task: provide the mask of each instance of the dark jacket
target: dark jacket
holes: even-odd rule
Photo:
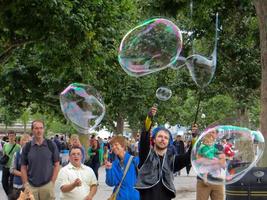
[[[175,197],[176,193],[175,188],[173,182],[173,174],[174,158],[173,154],[169,151],[163,156],[162,166],[161,167],[161,162],[159,157],[154,150],[154,149],[151,148],[147,158],[146,160],[140,169],[139,172],[137,180],[136,187],[138,190],[141,189],[146,189],[154,187],[157,183],[162,180],[163,185],[171,192],[173,193],[173,198]]]

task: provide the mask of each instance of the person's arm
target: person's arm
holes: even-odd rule
[[[21,157],[21,170],[20,168],[21,174],[21,178],[23,183],[25,188],[26,188],[25,186],[29,185],[28,184],[28,176],[27,172],[28,160],[27,156],[28,156],[25,149],[26,149],[27,146],[25,146],[29,144],[26,144],[22,150]]]
[[[51,178],[51,182],[54,183],[55,183],[60,167],[59,165],[59,161],[58,161],[54,163],[53,173]]]
[[[115,165],[117,165],[117,160],[112,163],[108,161],[107,160],[105,164],[106,172],[106,176],[105,183],[109,186],[114,186],[118,185],[120,181],[117,177],[114,172],[115,168],[114,164]]]
[[[27,166],[25,165],[21,165],[21,175],[22,181],[24,185],[28,184],[28,179],[27,170]]]
[[[16,169],[16,162],[17,156],[16,158],[17,153],[14,153],[11,166],[10,169],[10,173],[12,173],[12,174],[17,176],[21,176],[21,172],[20,171]]]
[[[145,120],[144,126],[141,133],[139,144],[139,163],[138,167],[141,168],[145,161],[149,153],[150,149],[150,133],[153,121],[153,117],[154,117],[157,111],[157,109],[156,107],[152,107],[147,116]]]
[[[79,186],[81,186],[82,183],[80,179],[76,178],[78,179],[75,179],[75,181],[69,184],[65,184],[60,187],[60,190],[64,193],[72,191],[73,189]]]
[[[88,195],[86,196],[85,200],[92,200],[97,191],[97,185],[91,185],[90,187],[90,191]]]
[[[59,152],[55,143],[53,141],[52,145],[54,146],[54,152],[52,154],[52,159],[53,159],[52,161],[54,166],[53,167],[53,171],[51,179],[52,184],[53,182],[54,184],[56,180],[59,172],[60,167],[59,158]]]

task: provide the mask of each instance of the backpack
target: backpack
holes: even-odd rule
[[[45,138],[46,141],[49,149],[52,154],[52,156],[54,155],[55,149],[52,141],[50,140]],[[30,141],[26,143],[24,147],[25,151],[26,159],[28,163],[28,153],[30,152],[31,146],[31,141]],[[54,161],[53,162],[54,164]]]

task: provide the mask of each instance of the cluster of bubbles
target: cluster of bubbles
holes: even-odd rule
[[[164,69],[170,67],[174,69],[178,69],[183,66],[187,66],[191,74],[194,81],[201,87],[207,85],[214,75],[216,64],[216,58],[211,60],[199,55],[193,55],[186,58],[179,56],[182,49],[182,35],[180,30],[172,21],[162,18],[154,18],[145,21],[129,31],[122,40],[119,48],[118,57],[120,64],[127,74],[136,77],[147,75]],[[96,89],[89,85],[74,83],[66,88],[60,95],[60,103],[62,111],[66,119],[69,120],[78,132],[87,134],[98,126],[105,114],[105,105],[100,95]],[[172,92],[169,88],[161,86],[156,90],[156,97],[162,101],[166,101],[171,98]],[[216,56],[216,48],[213,57]]]
[[[60,101],[61,109],[66,119],[70,121],[76,130],[80,133],[87,134],[91,131],[95,129],[99,124],[103,118],[105,113],[105,105],[98,91],[93,87],[89,85],[77,83],[71,83],[65,90],[61,92],[60,97]]]
[[[164,69],[168,67],[176,70],[186,66],[190,73],[193,80],[199,88],[205,88],[211,81],[214,75],[216,69],[217,55],[218,19],[218,13],[216,16],[216,23],[215,46],[212,55],[208,58],[199,54],[195,54],[185,57],[180,56],[180,52],[182,51],[182,35],[180,30],[172,21],[162,18],[156,18],[145,21],[129,31],[122,40],[119,48],[118,59],[121,66],[125,72],[131,76],[136,77],[144,76]],[[163,100],[158,97],[160,95],[156,95],[158,99]]]
[[[191,154],[191,159],[192,165],[198,176],[202,178],[206,182],[214,184],[230,184],[235,182],[242,178],[251,168],[255,166],[263,154],[265,143],[263,135],[258,131],[254,131],[246,128],[235,126],[226,126],[220,125],[206,130],[200,135],[193,148]]]

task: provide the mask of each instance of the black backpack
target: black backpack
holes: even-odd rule
[[[31,148],[31,141],[27,142],[23,148],[25,149],[25,153],[27,162],[28,162],[28,154]],[[49,149],[52,154],[53,155],[54,155],[55,149],[52,141],[48,139],[45,139],[47,143]],[[54,164],[54,161],[53,162]]]

